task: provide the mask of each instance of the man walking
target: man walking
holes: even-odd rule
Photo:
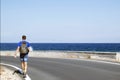
[[[28,58],[28,54],[30,50],[30,43],[26,41],[26,36],[24,34],[22,37],[22,42],[21,40],[18,44],[17,50],[16,48],[15,59],[17,57],[17,53],[20,53],[20,56],[21,66],[23,73],[23,78],[26,78],[27,68],[28,67],[27,64]]]

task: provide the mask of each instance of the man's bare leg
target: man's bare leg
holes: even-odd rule
[[[24,62],[24,72],[26,75],[27,71],[27,66],[28,68],[27,63],[28,62]]]
[[[23,73],[25,69],[24,65],[24,62],[21,62],[21,66]]]

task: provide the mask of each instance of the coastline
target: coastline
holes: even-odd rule
[[[103,52],[89,51],[51,51],[48,50],[44,51],[35,51],[29,52],[29,57],[40,57],[55,58],[64,58],[79,59],[92,59],[95,60],[93,59],[97,60],[101,60],[110,61],[119,62],[117,61],[116,60],[116,56],[117,52]],[[15,51],[0,51],[0,56],[14,56]],[[19,56],[19,54],[16,55]]]

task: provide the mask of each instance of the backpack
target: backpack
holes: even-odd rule
[[[24,40],[21,45],[19,50],[21,54],[27,54],[29,51],[27,45],[27,44]]]

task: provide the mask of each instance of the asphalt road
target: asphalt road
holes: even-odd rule
[[[120,80],[120,65],[118,65],[106,63],[99,62],[86,60],[81,60],[65,59],[59,59],[43,58],[31,58],[30,56],[28,64],[29,65],[28,68],[28,74],[31,78],[33,80]],[[16,65],[14,66],[20,67],[20,63],[19,58],[15,59],[14,57],[1,57],[1,62],[3,62],[9,64]]]

